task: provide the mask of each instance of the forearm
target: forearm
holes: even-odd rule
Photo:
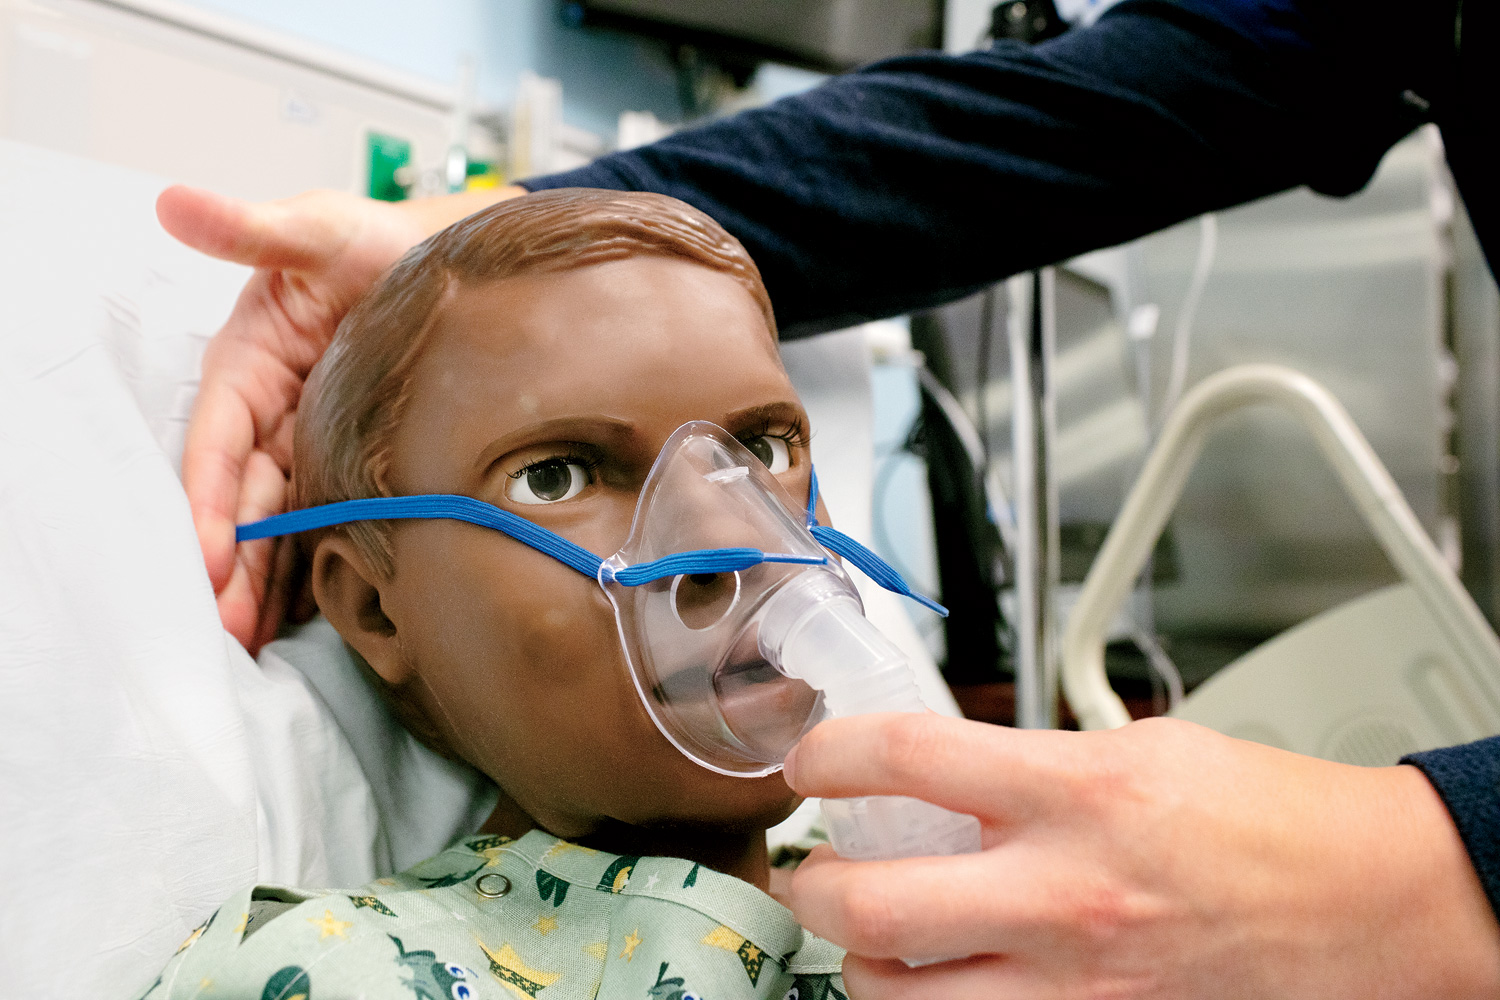
[[[1412,766],[1372,770],[1368,777],[1382,788],[1388,804],[1384,815],[1369,816],[1364,848],[1354,848],[1369,857],[1369,870],[1362,875],[1373,885],[1383,883],[1392,889],[1366,909],[1372,922],[1369,937],[1404,942],[1406,953],[1391,963],[1386,982],[1394,995],[1445,998],[1493,997],[1500,994],[1500,928],[1471,853],[1434,786]],[[1491,828],[1488,836],[1492,842],[1500,832]],[[1421,961],[1414,960],[1415,953],[1427,956]],[[1383,913],[1383,923],[1374,922]]]
[[[963,57],[928,55],[893,60],[830,81],[813,91],[599,161],[578,171],[523,182],[529,188],[577,185],[655,190],[687,200],[715,217],[744,242],[761,267],[783,326],[799,332],[944,301],[1009,273],[1131,238],[1194,215],[1304,183],[1338,194],[1362,187],[1387,147],[1418,121],[1373,104],[1362,106],[1359,88],[1337,81],[1351,72],[1306,23],[1287,35],[1254,40],[1197,10],[1217,5],[1137,0],[1114,9],[1096,25],[1031,48],[1009,43]]]

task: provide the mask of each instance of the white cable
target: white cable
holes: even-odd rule
[[[948,422],[972,466],[977,470],[982,470],[985,462],[985,451],[980,433],[962,405],[948,388],[924,365],[919,365],[915,370],[921,386],[928,391]]]
[[[1007,559],[1014,558],[1016,533],[1014,509],[1007,494],[989,462],[986,450],[977,428],[963,406],[946,386],[924,365],[919,365],[916,370],[920,385],[929,393],[957,438],[969,461],[980,477],[988,514],[1000,534],[1002,548]],[[986,391],[982,385],[978,391]]]
[[[1131,640],[1144,655],[1150,667],[1161,679],[1165,685],[1167,698],[1167,712],[1173,711],[1184,697],[1184,684],[1180,671],[1161,645],[1155,634],[1137,625],[1131,629]]]
[[[1153,425],[1158,428],[1163,424],[1183,393],[1186,383],[1192,326],[1213,265],[1217,246],[1217,216],[1209,212],[1200,217],[1200,236],[1196,262],[1189,286],[1178,314],[1174,330],[1170,373],[1167,387]]]

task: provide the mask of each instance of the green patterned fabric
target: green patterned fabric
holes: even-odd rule
[[[844,1000],[840,949],[802,929],[789,911],[750,884],[681,859],[611,855],[578,846],[536,830],[519,839],[473,836],[402,874],[350,892],[323,893],[260,885],[237,894],[190,936],[142,1000],[328,1000],[355,996],[372,1000],[594,1000],[733,1000]]]

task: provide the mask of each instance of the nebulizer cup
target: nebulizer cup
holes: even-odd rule
[[[787,677],[802,680],[821,694],[828,718],[882,712],[925,712],[907,656],[869,622],[851,585],[833,573],[811,568],[792,578],[767,603],[759,623],[758,644],[763,657]],[[822,809],[831,844],[839,855],[850,860],[880,860],[977,852],[981,847],[978,819],[909,797],[879,796],[822,800]]]

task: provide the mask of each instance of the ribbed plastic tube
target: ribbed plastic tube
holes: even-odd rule
[[[908,658],[869,622],[848,585],[833,574],[814,570],[799,574],[768,601],[758,629],[761,654],[788,676],[800,679],[821,692],[830,716],[841,717],[880,712],[925,712]],[[822,809],[832,845],[839,855],[850,860],[880,860],[977,852],[981,848],[979,823],[975,818],[906,796],[823,799]]]

